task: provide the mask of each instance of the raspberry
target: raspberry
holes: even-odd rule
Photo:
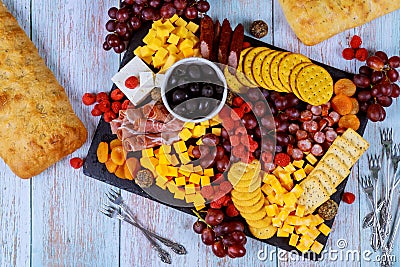
[[[226,215],[229,217],[235,217],[239,215],[239,212],[238,211],[233,204],[229,204],[226,209]]]
[[[91,93],[85,93],[82,98],[83,105],[84,104],[88,106],[94,104],[96,101],[96,95]]]
[[[244,113],[242,109],[240,108],[233,108],[231,112],[231,116],[233,120],[238,120],[243,117]]]
[[[249,140],[250,136],[246,134],[244,136],[243,134],[240,138],[240,140],[241,144],[242,144],[248,149],[250,144]]]
[[[240,107],[244,102],[244,101],[241,97],[237,96],[239,97],[235,97],[233,100],[232,106],[233,105],[235,107]]]
[[[83,159],[76,157],[70,159],[70,164],[72,168],[77,169],[81,168],[83,165]]]
[[[103,100],[99,103],[98,108],[98,109],[104,113],[105,112],[109,111],[111,107],[110,101],[108,100]]]
[[[111,109],[114,113],[118,114],[119,112],[122,108],[122,104],[120,102],[116,101],[111,104]]]
[[[244,113],[249,113],[252,109],[252,104],[250,103],[243,103],[240,108],[241,108]]]
[[[241,126],[237,127],[235,131],[235,135],[247,135],[247,131],[245,127],[244,126]]]
[[[221,110],[218,115],[221,119],[226,119],[230,118],[231,110],[229,107],[224,106]]]
[[[367,49],[363,48],[359,48],[359,50],[358,48],[355,54],[355,58],[360,61],[363,62],[368,58],[368,53]]]
[[[271,152],[267,151],[265,151],[264,153],[263,151],[261,158],[264,163],[272,163],[272,160],[273,156]]]
[[[243,42],[242,49],[249,48],[247,47],[251,47],[251,44],[248,42]]]
[[[290,156],[285,153],[279,153],[275,155],[274,163],[279,166],[284,167],[286,167],[290,162]]]
[[[221,182],[219,189],[221,191],[225,193],[229,193],[232,189],[233,188],[231,183],[228,181],[225,181]]]
[[[224,202],[226,201],[228,197],[225,192],[219,191],[215,193],[215,197],[213,201],[214,202],[219,205],[223,206]]]
[[[104,121],[106,122],[110,122],[115,119],[116,119],[117,116],[116,115],[112,110],[110,110],[104,113]]]
[[[232,136],[230,136],[230,140],[231,146],[236,146],[240,144],[240,136],[234,135]]]
[[[255,141],[249,136],[249,151],[252,152],[256,151],[258,147],[258,143]]]
[[[99,109],[99,104],[96,104],[93,108],[91,112],[92,116],[100,116],[104,113]]]
[[[118,88],[116,88],[116,89],[112,91],[110,96],[112,100],[116,101],[123,100],[121,99],[125,96],[123,92]]]
[[[242,159],[244,161],[249,164],[252,162],[253,162],[253,161],[255,158],[252,152],[248,152],[248,155]]]
[[[362,43],[361,37],[357,35],[354,35],[351,39],[350,44],[351,48],[352,48],[356,49],[360,47]]]
[[[139,81],[137,77],[133,76],[131,76],[125,80],[125,86],[130,89],[134,89],[139,85]]]
[[[108,94],[104,92],[101,92],[97,94],[96,98],[96,102],[99,103],[104,100],[109,100],[109,98]]]
[[[210,207],[214,209],[221,209],[222,205],[216,203],[216,202],[213,201],[210,203]]]
[[[214,195],[214,190],[212,186],[211,185],[207,185],[202,187],[200,193],[201,191],[201,194],[204,198],[209,199]]]
[[[244,157],[242,156],[245,155],[247,156],[245,147],[241,144],[240,144],[236,146],[232,146],[232,152],[233,156],[237,157],[238,158]]]
[[[347,60],[351,60],[354,59],[355,53],[354,49],[352,48],[345,48],[342,52],[342,54],[343,58]]]
[[[228,118],[226,119],[224,119],[222,123],[222,126],[228,131],[230,131],[234,129],[235,125],[234,121],[232,119]]]
[[[355,195],[353,193],[349,192],[345,192],[342,197],[342,199],[345,203],[350,204],[352,204],[355,200]]]

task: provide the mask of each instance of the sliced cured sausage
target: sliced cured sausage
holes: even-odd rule
[[[221,33],[218,50],[218,62],[225,65],[228,63],[229,47],[231,42],[232,36],[232,29],[230,23],[227,19],[224,19],[221,29]]]
[[[244,28],[242,24],[238,24],[233,32],[231,41],[230,46],[228,60],[228,66],[233,67],[231,68],[237,69],[243,44],[244,36]]]
[[[203,58],[208,59],[210,59],[213,50],[214,34],[214,26],[213,21],[209,16],[205,15],[201,21],[200,26],[200,52]]]

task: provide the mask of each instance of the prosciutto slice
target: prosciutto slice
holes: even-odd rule
[[[152,134],[143,134],[133,135],[130,137],[125,139],[122,143],[124,148],[126,152],[143,150],[144,149],[159,146],[165,144],[171,145],[171,144],[180,140],[179,131],[174,132],[167,132]]]

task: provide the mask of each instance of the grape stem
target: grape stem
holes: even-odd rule
[[[212,228],[212,226],[207,223],[206,222],[197,211],[193,209],[192,211],[196,216],[197,218],[198,216],[198,220],[205,223],[207,226],[207,227]]]

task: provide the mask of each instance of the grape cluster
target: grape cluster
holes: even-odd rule
[[[121,53],[125,51],[127,47],[127,43],[133,35],[133,32],[141,28],[143,22],[148,21],[155,21],[162,18],[166,19],[170,18],[175,14],[185,17],[190,20],[196,19],[200,13],[204,13],[208,11],[211,5],[205,0],[124,0],[119,9],[117,7],[113,7],[108,10],[108,14],[110,19],[105,26],[107,31],[110,32],[106,37],[103,47],[106,51],[113,49],[117,53]]]
[[[221,258],[227,255],[232,258],[236,258],[243,257],[246,252],[245,245],[247,241],[247,237],[244,233],[244,224],[239,221],[225,221],[225,215],[221,209],[207,209],[207,214],[204,221],[201,217],[193,225],[194,232],[201,235],[202,242],[208,246],[212,246],[212,251],[216,256]]]
[[[392,105],[393,98],[397,98],[400,94],[400,87],[396,83],[399,78],[399,74],[396,69],[400,67],[400,56],[392,56],[390,59],[384,51],[377,51],[375,54],[367,58],[366,65],[359,67],[359,74],[354,75],[353,81],[357,87],[361,88],[357,95],[357,98],[360,103],[360,110],[367,113],[367,117],[373,122],[382,121],[386,118],[386,112],[384,108]]]

